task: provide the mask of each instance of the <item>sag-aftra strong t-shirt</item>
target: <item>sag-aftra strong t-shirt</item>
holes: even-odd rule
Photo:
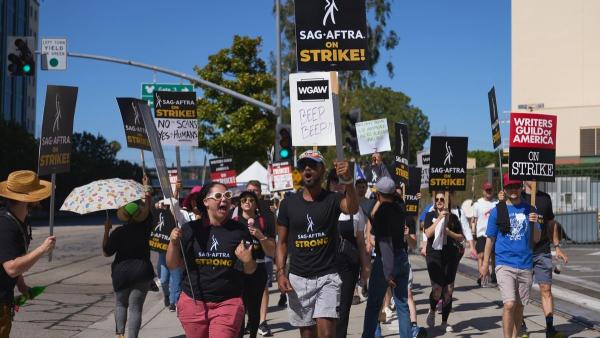
[[[343,195],[323,190],[317,198],[311,202],[304,200],[301,192],[292,195],[284,199],[280,207],[278,218],[278,225],[288,228],[288,250],[290,254],[290,273],[304,277],[316,277],[325,275],[336,271],[335,263],[338,241],[337,221],[341,213],[340,205]]]

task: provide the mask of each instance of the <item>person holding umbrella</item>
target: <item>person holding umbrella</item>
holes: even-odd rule
[[[0,316],[0,338],[9,338],[12,325],[12,320],[14,316],[14,290],[15,284],[22,294],[28,294],[29,288],[26,283],[23,274],[27,271],[44,255],[52,251],[55,246],[56,236],[48,236],[41,245],[33,250],[27,251],[31,240],[31,228],[27,219],[28,211],[31,205],[49,197],[51,193],[51,182],[40,180],[35,172],[23,170],[10,173],[6,181],[0,182],[0,197],[5,199],[6,208],[0,209]]]
[[[140,200],[126,204],[117,210],[117,217],[125,224],[110,233],[112,226],[109,218],[106,222],[102,246],[104,255],[108,257],[116,255],[111,267],[111,274],[116,301],[115,310],[116,334],[120,337],[124,337],[126,321],[129,316],[128,337],[137,338],[141,325],[143,305],[151,282],[155,276],[150,257],[149,239],[152,228],[152,217],[150,213],[151,197],[151,189],[148,185],[148,179],[145,175],[143,181],[146,192],[145,201]]]

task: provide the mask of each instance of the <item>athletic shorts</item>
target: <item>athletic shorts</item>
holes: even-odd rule
[[[552,284],[552,278],[553,266],[551,253],[542,253],[538,254],[533,254],[533,281],[537,284]]]
[[[479,237],[477,237],[476,241],[476,245],[475,245],[477,253],[480,254],[484,253],[485,249],[486,241],[487,241],[487,237],[483,236]]]
[[[510,266],[500,265],[495,269],[498,286],[500,290],[503,303],[506,303],[511,301],[519,303],[526,306],[529,302],[531,286],[532,286],[532,271],[528,269],[526,270],[509,267]]]
[[[338,312],[340,303],[341,283],[341,279],[337,273],[333,273],[318,277],[306,278],[289,273],[289,278],[293,291],[288,294],[288,312],[290,320],[290,324],[297,327],[304,327],[311,326],[316,324],[315,318],[336,318],[340,317]]]

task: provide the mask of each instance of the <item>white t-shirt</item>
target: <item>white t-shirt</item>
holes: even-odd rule
[[[453,208],[452,210],[451,208],[451,213],[455,214],[459,219],[463,231],[463,235],[465,238],[465,240],[469,241],[473,240],[473,237],[472,232],[470,228],[469,223],[465,214],[464,211],[460,210],[460,213],[458,208]],[[423,233],[423,241],[427,240],[427,238],[424,232]],[[435,207],[431,206],[429,210],[429,211],[433,211]]]
[[[498,202],[497,200],[488,201],[484,198],[480,198],[474,205],[474,214],[473,216],[477,219],[476,228],[477,237],[485,237],[489,217],[491,212],[495,207]]]
[[[365,226],[366,224],[366,219],[364,214],[360,208],[358,213],[354,214],[353,219],[354,235],[356,238],[357,231],[364,233]],[[338,220],[341,221],[345,221],[350,220],[351,216],[343,213],[341,213]]]

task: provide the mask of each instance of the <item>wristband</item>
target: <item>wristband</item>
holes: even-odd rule
[[[352,177],[349,179],[347,179],[347,180],[340,176],[338,178],[338,182],[341,184],[347,185],[354,184],[354,177]]]

